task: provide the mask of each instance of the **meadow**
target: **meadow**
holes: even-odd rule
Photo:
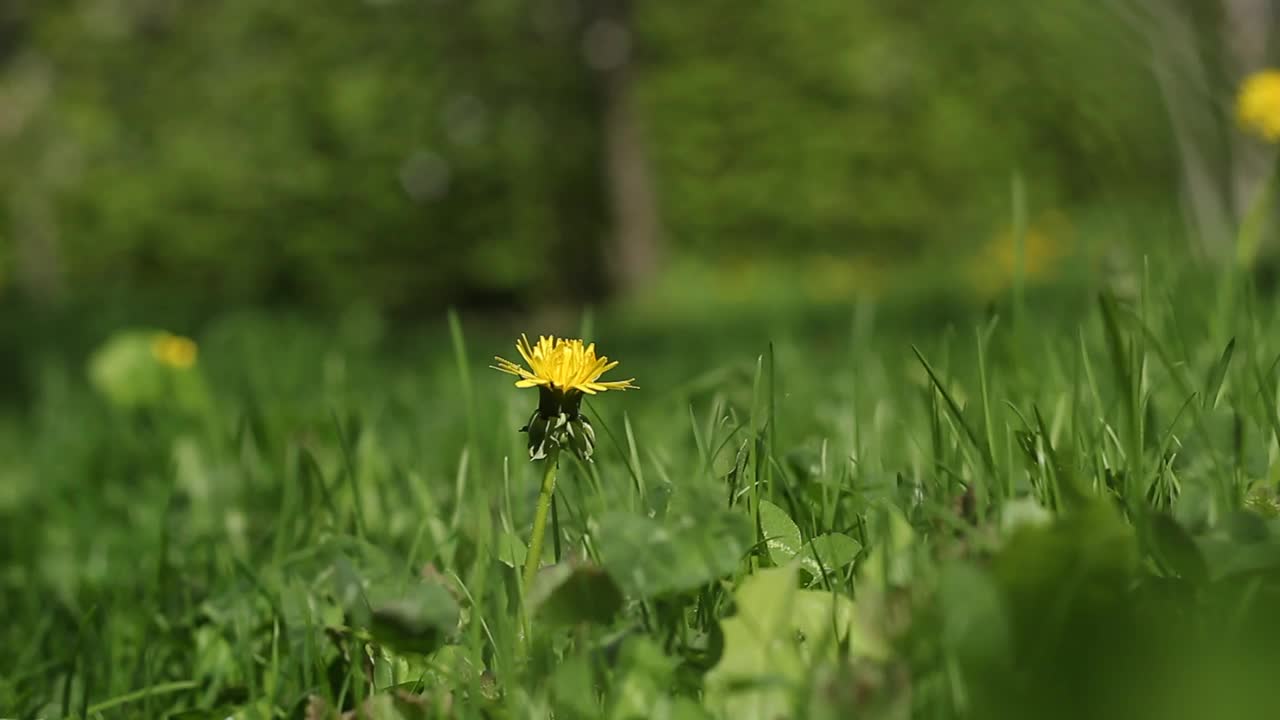
[[[711,310],[679,316],[612,309],[511,320],[450,314],[409,329],[357,308],[333,319],[230,312],[198,328],[198,355],[166,362],[153,341],[119,336],[110,362],[84,348],[47,353],[29,366],[30,386],[0,414],[0,718],[845,718],[1181,718],[1274,716],[1274,662],[1280,658],[1280,505],[1277,501],[1280,335],[1274,294],[1246,276],[1220,276],[1195,265],[1146,261],[1129,272],[1055,290],[1013,290],[984,307],[939,300],[764,308],[735,320]],[[635,378],[639,389],[590,395],[583,406],[598,440],[591,463],[563,452],[538,577],[527,587],[520,581],[545,462],[530,462],[523,426],[539,396],[488,368],[524,332],[588,338],[620,365],[603,379]]]

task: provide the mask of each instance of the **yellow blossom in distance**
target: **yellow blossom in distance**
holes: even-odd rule
[[[615,381],[599,381],[600,376],[617,365],[616,361],[611,362],[604,356],[597,357],[594,343],[584,346],[582,340],[540,336],[536,344],[531,344],[523,333],[516,347],[528,368],[495,355],[496,365],[491,367],[519,378],[515,384],[519,388],[544,387],[561,392],[577,391],[588,394],[611,390],[638,389],[632,384],[635,378]]]
[[[153,340],[151,348],[152,356],[161,364],[171,368],[183,370],[191,368],[196,362],[198,354],[198,348],[195,342],[188,338],[167,333],[161,333]]]
[[[1237,97],[1236,112],[1239,123],[1265,140],[1272,143],[1280,142],[1280,69],[1269,69],[1256,72],[1247,77],[1241,86]]]

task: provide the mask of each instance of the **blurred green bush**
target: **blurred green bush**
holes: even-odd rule
[[[384,306],[413,307],[448,302],[514,304],[535,296],[590,297],[606,292],[603,240],[609,232],[599,77],[583,58],[589,20],[605,0],[340,0],[318,5],[255,2],[182,3],[175,0],[62,0],[4,4],[0,24],[0,275],[56,264],[58,283],[83,294],[147,291],[227,302],[299,300],[339,303],[358,296]],[[820,0],[750,3],[636,2],[630,22],[638,99],[670,253],[715,262],[740,255],[866,254],[892,259],[963,250],[1008,224],[1010,175],[1022,172],[1038,208],[1069,208],[1118,199],[1147,203],[1172,196],[1174,160],[1159,102],[1136,43],[1104,9],[1074,2],[884,3]]]

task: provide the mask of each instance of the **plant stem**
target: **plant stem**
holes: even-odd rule
[[[524,590],[527,593],[539,568],[547,519],[555,488],[559,449],[554,447],[548,453],[545,461],[543,480],[537,504],[523,575]]]

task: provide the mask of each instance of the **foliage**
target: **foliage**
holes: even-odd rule
[[[604,180],[603,92],[583,53],[600,1],[337,0],[321,9],[238,0],[195,4],[158,0],[66,0],[11,4],[0,12],[6,53],[0,68],[0,285],[18,269],[10,244],[53,245],[72,293],[102,298],[146,289],[194,303],[309,300],[339,305],[356,298],[403,310],[452,302],[509,305],[531,298],[595,298],[606,289],[600,268],[611,223]],[[1000,230],[1014,173],[1031,178],[1031,207],[1076,213],[1112,201],[1171,206],[1174,156],[1141,46],[1103,6],[1065,1],[968,5],[937,0],[905,6],[826,0],[742,4],[718,0],[706,3],[634,2],[635,91],[672,256],[717,263],[760,254],[812,257],[822,277],[833,274],[826,257],[870,256],[894,263],[926,253],[954,258]]]
[[[643,15],[647,78],[644,93],[652,115],[670,225],[678,239],[728,262],[745,246],[764,251],[846,251],[891,257],[969,248],[1009,211],[1009,178],[1017,172],[1034,179],[1036,204],[1077,208],[1104,197],[1153,198],[1174,189],[1161,176],[1175,169],[1167,134],[1141,48],[1103,6],[1063,1],[969,5],[936,1],[907,5],[817,0],[799,6],[784,2],[741,4],[721,0],[690,7],[659,3]]]
[[[986,315],[909,322],[892,307],[831,316],[757,317],[747,330],[670,322],[659,333],[623,313],[601,316],[605,344],[633,369],[643,390],[584,407],[600,433],[595,462],[563,461],[543,572],[526,594],[518,575],[540,476],[518,433],[528,401],[502,379],[479,383],[481,360],[506,346],[509,330],[470,322],[422,336],[343,334],[287,317],[228,315],[201,329],[199,369],[216,403],[123,407],[92,391],[84,357],[47,356],[27,404],[7,403],[0,415],[0,602],[10,619],[0,631],[0,708],[13,717],[303,716],[428,717],[833,717],[1134,718],[1267,717],[1280,633],[1280,526],[1273,458],[1280,454],[1276,374],[1280,321],[1271,298],[1237,281],[1214,286],[1173,264],[1152,263],[1133,294],[1068,304],[1013,294]]]
[[[343,0],[318,11],[239,1],[212,4],[74,1],[32,4],[20,10],[12,28],[24,51],[10,60],[4,73],[21,113],[0,144],[6,166],[37,170],[0,176],[0,192],[51,207],[69,275],[98,293],[150,287],[181,295],[194,285],[225,299],[310,299],[336,303],[354,295],[393,305],[470,295],[479,301],[544,289],[562,275],[542,275],[535,260],[552,251],[582,260],[557,269],[567,278],[590,266],[600,224],[591,79],[557,33],[538,36],[520,3],[383,3]]]

